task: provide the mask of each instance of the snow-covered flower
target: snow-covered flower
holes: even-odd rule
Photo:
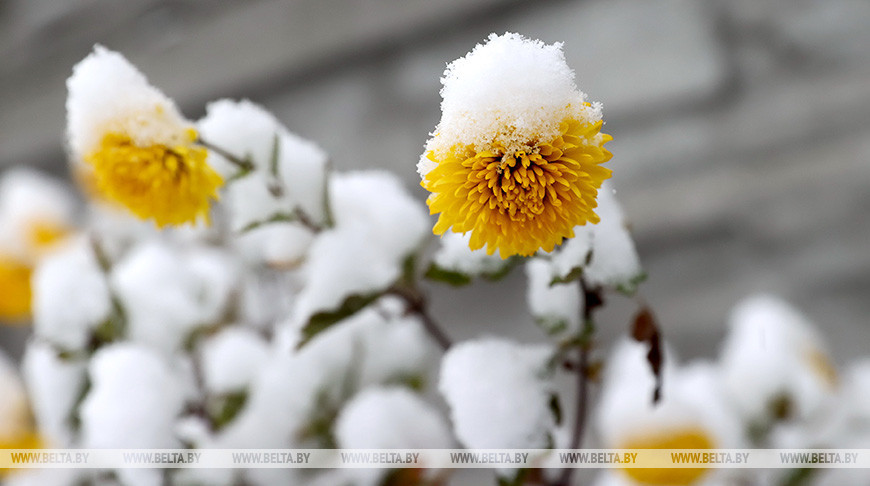
[[[75,203],[69,191],[59,183],[35,171],[23,169],[13,169],[4,173],[0,182],[0,296],[0,320],[23,322],[30,316],[32,299],[31,278],[34,267],[43,256],[56,247],[73,229]]]
[[[67,120],[68,141],[73,159],[74,172],[101,197],[120,204],[142,219],[151,219],[160,227],[194,222],[199,219],[209,220],[210,200],[217,198],[217,190],[224,180],[207,164],[208,150],[196,143],[198,135],[192,124],[183,118],[173,101],[148,83],[147,79],[120,54],[97,45],[92,53],[74,67],[72,76],[68,79]]]
[[[808,321],[787,303],[775,297],[761,295],[748,298],[735,307],[730,319],[729,333],[723,346],[720,359],[725,389],[737,410],[749,421],[756,425],[769,425],[772,421],[794,419],[805,420],[826,409],[837,389],[839,380],[837,371],[827,352],[823,339]]]
[[[73,410],[86,385],[86,363],[85,359],[61,358],[53,347],[45,341],[35,340],[28,344],[22,363],[22,372],[40,435],[49,447],[59,447],[72,445],[75,436],[73,424]]]
[[[711,363],[695,363],[679,366],[674,363],[672,355],[666,354],[663,370],[663,385],[660,402],[652,403],[655,379],[646,360],[646,345],[625,339],[619,343],[606,363],[602,393],[596,416],[597,428],[604,447],[620,449],[694,449],[739,448],[743,443],[740,421],[728,406],[721,389],[718,372]],[[708,470],[701,468],[680,468],[658,469],[627,468],[622,471],[632,480],[645,485],[681,485],[696,484],[707,479]]]
[[[574,237],[574,226],[600,221],[594,211],[598,189],[612,171],[599,165],[610,159],[611,153],[602,146],[612,138],[600,132],[603,123],[600,104],[590,104],[574,84],[574,73],[566,64],[560,43],[549,45],[510,32],[500,36],[491,34],[488,41],[448,66],[442,79],[442,118],[418,164],[423,186],[432,193],[427,201],[432,214],[441,213],[433,233],[442,234],[449,229],[459,233],[471,232],[470,247],[475,250],[485,246],[488,254],[498,251],[503,258],[513,255],[530,255],[541,249],[549,252],[565,238]]]

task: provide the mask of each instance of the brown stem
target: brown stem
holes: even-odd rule
[[[395,295],[403,299],[408,306],[408,311],[417,315],[420,319],[425,329],[444,351],[448,350],[452,346],[452,341],[437,322],[430,314],[428,308],[428,302],[420,291],[415,288],[410,288],[403,286],[397,286],[389,291],[390,294]]]
[[[582,445],[586,425],[588,409],[588,385],[589,357],[592,347],[592,339],[595,328],[593,317],[594,310],[603,305],[600,288],[590,288],[581,277],[581,289],[584,295],[582,311],[583,326],[578,343],[578,361],[574,370],[576,374],[577,401],[574,426],[569,447],[571,449],[579,449]],[[575,468],[564,468],[559,479],[553,486],[569,486]]]

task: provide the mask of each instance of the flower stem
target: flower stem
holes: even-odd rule
[[[582,446],[582,442],[585,432],[588,411],[589,357],[592,349],[595,326],[592,312],[603,305],[603,301],[600,288],[590,288],[585,280],[581,278],[581,290],[584,294],[582,313],[583,326],[578,340],[577,348],[578,362],[574,370],[576,374],[576,389],[577,397],[575,419],[569,449],[578,449]],[[564,468],[559,479],[553,486],[569,486],[575,468]]]
[[[430,314],[428,308],[428,302],[425,297],[416,287],[402,286],[395,286],[388,293],[402,298],[408,306],[408,311],[417,315],[420,319],[425,329],[444,351],[448,350],[452,346],[452,341],[434,318]]]
[[[253,163],[249,160],[240,158],[234,155],[222,148],[212,144],[200,138],[197,143],[216,153],[231,163],[237,166],[241,171],[246,172],[253,170]]]

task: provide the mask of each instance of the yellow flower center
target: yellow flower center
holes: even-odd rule
[[[170,147],[159,144],[143,147],[136,145],[128,136],[114,133],[106,134],[99,148],[85,159],[93,168],[98,190],[108,199],[121,204],[141,219],[153,219],[158,226],[175,225],[194,222],[200,218],[209,221],[209,200],[218,198],[217,190],[224,181],[206,162],[207,149],[192,144],[197,134],[191,130],[188,137],[191,144]]]
[[[596,223],[600,220],[593,210],[597,205],[597,192],[604,180],[610,177],[611,171],[599,165],[610,159],[611,154],[602,146],[612,138],[605,134],[599,134],[602,123],[585,124],[569,119],[561,124],[559,137],[548,142],[529,142],[527,150],[506,153],[499,147],[477,152],[468,147],[462,155],[450,155],[438,161],[432,151],[426,155],[437,164],[425,177],[421,185],[433,193],[428,200],[431,214],[441,213],[433,230],[434,234],[442,234],[450,228],[459,233],[471,232],[470,247],[476,250],[486,245],[487,254],[493,254],[497,249],[503,259],[515,254],[527,256],[542,248],[548,252],[563,240],[574,236],[573,227],[589,222]]]
[[[630,449],[710,449],[714,448],[714,443],[705,430],[699,427],[687,427],[677,429],[662,431],[652,434],[639,435],[626,441],[621,448]],[[647,485],[662,485],[681,486],[693,484],[708,472],[708,468],[626,468],[622,470],[636,482]]]
[[[16,323],[25,321],[30,317],[32,296],[30,283],[33,267],[10,256],[0,254],[0,319],[10,323]]]

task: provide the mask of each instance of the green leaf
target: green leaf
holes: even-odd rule
[[[424,275],[427,279],[448,284],[457,287],[464,286],[472,282],[472,277],[464,273],[443,268],[434,263],[432,263]]]
[[[494,282],[501,280],[510,273],[513,269],[519,265],[524,259],[520,257],[512,256],[507,259],[499,269],[493,272],[484,272],[481,276],[489,281]]]
[[[641,272],[626,282],[621,284],[617,285],[616,290],[621,293],[625,295],[630,297],[634,296],[637,290],[638,286],[648,278],[648,274],[645,272]]]
[[[296,349],[300,349],[318,334],[328,329],[340,321],[358,312],[379,298],[383,292],[376,292],[376,293],[364,295],[355,294],[348,296],[336,310],[322,311],[317,313],[312,316],[302,330],[302,340]]]
[[[220,430],[234,420],[238,413],[243,409],[248,397],[248,393],[243,391],[228,394],[216,398],[216,402],[212,404],[212,410],[211,414],[213,418],[213,422],[216,430]]]
[[[569,273],[564,276],[560,277],[554,277],[550,282],[550,286],[561,284],[569,283],[580,279],[583,274],[583,266],[579,266],[571,269]]]

